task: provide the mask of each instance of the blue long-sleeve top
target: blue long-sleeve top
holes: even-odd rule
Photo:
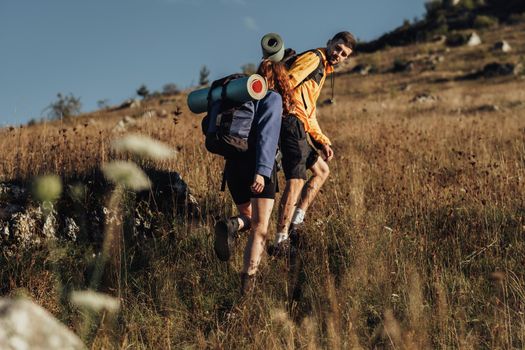
[[[252,132],[255,128],[256,133],[255,154],[256,167],[255,172],[270,179],[275,162],[275,158],[277,150],[283,112],[281,95],[273,91],[269,91],[264,98],[256,102],[255,110],[255,114],[252,126]]]
[[[257,174],[270,178],[272,173],[279,140],[283,109],[281,95],[276,92],[270,90],[264,98],[258,101],[250,101],[240,106],[236,113],[239,118],[239,122],[234,125],[230,126],[230,132],[234,135],[238,136],[243,135],[248,131],[249,137],[250,151],[245,155],[250,158],[255,156],[255,170]],[[209,114],[211,117],[207,131],[209,133],[216,132],[216,119],[221,107],[221,103],[217,102],[212,106]],[[244,119],[254,117],[249,126]],[[249,131],[245,130],[249,127]]]

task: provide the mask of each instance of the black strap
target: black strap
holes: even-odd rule
[[[324,66],[322,56],[320,52],[316,49],[315,50],[311,50],[306,52],[314,52],[319,59],[319,64],[316,69],[305,78],[302,83],[309,80],[315,79],[317,75],[324,76],[325,67]],[[320,80],[316,81],[319,85]]]
[[[335,79],[335,74],[336,73],[332,72],[331,77],[331,101],[329,102],[333,103],[334,101],[334,95]]]

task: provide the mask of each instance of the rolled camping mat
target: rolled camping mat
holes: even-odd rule
[[[276,33],[269,33],[264,35],[261,41],[261,45],[263,57],[269,59],[274,62],[279,62],[283,59],[285,50],[284,42],[280,35]]]
[[[248,77],[241,78],[230,81],[226,86],[226,98],[230,100],[242,103],[252,100],[260,100],[265,96],[268,90],[265,78],[257,74],[253,74]],[[188,95],[187,102],[189,109],[196,114],[207,112],[209,88],[204,88],[192,92]],[[216,87],[211,94],[212,102],[221,99],[222,87]]]

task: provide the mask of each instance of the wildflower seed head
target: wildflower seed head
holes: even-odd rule
[[[118,185],[121,185],[128,189],[135,191],[141,191],[150,188],[151,182],[147,176],[135,163],[122,161],[113,161],[115,162],[108,163],[102,166],[102,170],[106,178],[110,181]]]
[[[172,158],[176,155],[176,151],[163,143],[142,135],[129,135],[113,142],[112,145],[113,150],[120,152],[128,152],[142,158],[154,160],[164,160]]]
[[[61,181],[59,177],[55,175],[47,175],[36,178],[33,183],[32,190],[33,195],[35,199],[41,202],[53,202],[57,200],[60,196],[62,192],[62,185]]]

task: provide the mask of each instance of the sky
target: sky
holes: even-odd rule
[[[161,90],[166,83],[175,83],[181,88],[189,88],[197,84],[201,66],[206,65],[210,71],[211,80],[239,71],[241,66],[247,63],[257,63],[261,58],[260,40],[267,32],[277,32],[283,37],[286,47],[292,47],[298,52],[325,45],[327,40],[337,32],[347,29],[361,40],[372,40],[402,24],[404,19],[422,18],[425,0],[178,0],[0,0],[0,126],[15,125],[44,117],[43,110],[62,93],[80,97],[83,112],[96,110],[98,101],[107,99],[110,105],[116,105],[129,98],[137,98],[136,89],[144,83],[150,91]]]

